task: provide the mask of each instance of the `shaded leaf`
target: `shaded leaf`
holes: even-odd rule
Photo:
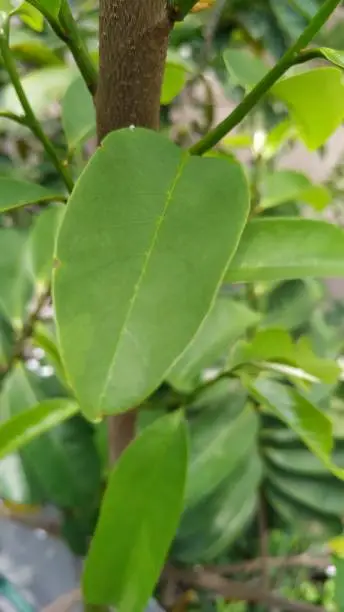
[[[58,229],[60,225],[65,211],[63,207],[50,207],[43,211],[36,217],[31,233],[29,243],[29,255],[31,262],[33,273],[36,279],[39,283],[46,284],[50,283],[53,264],[53,257],[57,233]]]
[[[86,562],[83,580],[83,589],[86,601],[95,604],[114,604],[119,612],[135,612],[143,610],[153,590],[176,529],[182,508],[187,462],[187,443],[185,426],[181,412],[176,412],[158,420],[144,431],[126,450],[117,463],[110,476],[107,489],[103,499],[99,520]]]
[[[27,232],[11,228],[0,228],[0,307],[2,311],[14,326],[19,326],[25,315],[28,303],[32,295],[32,279],[26,257],[27,237]]]
[[[227,49],[223,55],[225,65],[234,83],[248,89],[250,89],[256,85],[267,73],[269,69],[262,60],[249,50],[245,48],[241,49],[234,48],[232,49]]]
[[[171,61],[167,61],[165,65],[165,69],[163,82],[161,95],[160,100],[161,104],[165,105],[170,103],[183,89],[185,85],[187,77],[187,70],[185,66],[181,63],[175,63]]]
[[[57,191],[51,190],[37,184],[5,177],[0,177],[0,213],[10,209],[22,207],[29,204],[34,204],[47,202],[53,200],[59,200],[64,197]]]
[[[76,403],[64,398],[47,400],[10,419],[0,425],[0,458],[12,452],[16,451],[33,439],[74,415],[78,412],[78,407]]]
[[[235,255],[229,267],[225,278],[226,282],[249,282],[261,280],[277,280],[313,277],[340,277],[344,275],[344,231],[340,228],[326,222],[302,219],[260,219],[252,221],[248,224],[243,234]]]
[[[230,393],[227,385],[223,385],[227,393],[222,398],[213,400],[208,396],[209,405],[204,405],[197,416],[191,419],[189,431],[190,443],[190,456],[185,503],[186,507],[193,506],[210,493],[222,481],[232,473],[245,456],[249,454],[254,447],[258,432],[258,424],[256,415],[250,406],[245,406],[246,395]]]
[[[178,389],[185,391],[192,390],[199,381],[200,374],[203,369],[213,364],[215,360],[227,353],[235,341],[250,327],[256,324],[259,320],[260,316],[243,304],[222,296],[216,300],[211,310],[192,342],[173,367],[168,376],[169,382]]]
[[[70,419],[41,434],[38,438],[32,440],[21,449],[20,454],[24,471],[37,483],[45,499],[59,506],[66,507],[81,506],[92,507],[97,503],[100,493],[100,470],[99,459],[94,445],[92,428],[77,415]],[[24,414],[38,403],[47,399],[46,393],[39,378],[26,371],[22,365],[18,364],[6,378],[2,393],[0,397],[1,407],[1,414],[4,421]]]
[[[70,199],[57,241],[57,257],[60,263],[54,274],[54,299],[62,353],[68,377],[84,411],[90,419],[128,409],[140,402],[157,388],[175,361],[191,341],[210,309],[217,290],[243,230],[248,212],[248,192],[245,176],[239,164],[223,159],[204,159],[192,157],[158,134],[141,129],[115,131],[107,137],[82,174]],[[206,242],[207,248],[199,249]]]
[[[299,199],[302,199],[302,193],[311,186],[311,182],[304,174],[289,170],[281,170],[265,175],[262,183],[261,194],[261,200],[259,206],[264,209],[273,207],[283,203]]]
[[[67,90],[62,102],[62,124],[67,140],[69,149],[73,151],[86,140],[96,132],[96,128],[95,107],[90,93],[83,79],[79,77],[71,83]]]
[[[208,562],[213,560],[228,549],[231,544],[237,539],[252,517],[256,505],[257,493],[262,474],[261,462],[257,453],[252,451],[243,459],[232,474],[210,495],[205,497],[196,506],[185,512],[178,530],[176,542],[173,551],[174,556],[180,561],[190,563]]]

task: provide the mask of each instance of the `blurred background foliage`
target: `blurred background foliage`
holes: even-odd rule
[[[226,284],[198,336],[160,388],[142,407],[139,426],[143,427],[162,414],[184,404],[189,422],[191,453],[185,509],[169,559],[181,572],[196,564],[207,564],[215,571],[253,584],[266,579],[270,589],[294,600],[309,602],[336,611],[335,565],[341,563],[337,553],[332,560],[329,542],[343,533],[344,485],[309,449],[306,440],[276,416],[285,388],[293,409],[308,403],[333,420],[335,444],[333,461],[344,469],[344,402],[343,353],[344,306],[321,280],[294,280],[238,285]],[[47,298],[31,337],[22,348],[22,359],[7,373],[17,337],[50,285],[55,235],[63,214],[64,188],[41,147],[26,127],[10,120],[7,112],[20,113],[20,107],[5,70],[0,67],[0,189],[9,202],[20,181],[34,182],[45,188],[30,195],[28,184],[22,192],[30,206],[3,212],[0,217],[0,364],[4,377],[1,395],[1,419],[5,421],[46,399],[70,397],[56,340],[51,303]],[[177,25],[171,37],[162,96],[162,130],[181,145],[188,145],[207,132],[221,112],[224,99],[229,108],[240,100],[297,37],[320,6],[322,0],[218,0],[211,10],[191,15]],[[344,116],[344,88],[336,69],[329,68],[331,102],[318,81],[301,83],[302,99],[296,103],[294,83],[264,100],[237,129],[219,144],[223,155],[238,155],[246,161],[252,192],[253,214],[273,218],[299,215],[341,222],[343,175],[341,160],[321,184],[295,169],[281,168],[280,159],[300,141],[323,156],[327,140],[341,124]],[[53,527],[77,555],[85,554],[95,522],[107,471],[106,425],[91,425],[78,414],[34,439],[21,450],[0,460],[0,493],[5,510],[21,520],[51,503],[59,510],[58,524]],[[31,105],[60,153],[78,176],[95,146],[95,116],[91,98],[66,48],[29,4],[13,20],[10,43]],[[266,605],[238,603],[185,584],[167,573],[156,591],[164,606],[174,610],[237,612],[266,610]],[[97,4],[92,0],[72,2],[82,36],[97,62]],[[344,48],[344,20],[340,13],[315,42],[326,47]],[[327,103],[335,106],[336,120],[327,126],[322,110]],[[293,68],[293,78],[307,78],[307,67]],[[251,391],[257,380],[262,382],[259,393]]]

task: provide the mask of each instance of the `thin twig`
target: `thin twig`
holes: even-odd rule
[[[269,551],[268,530],[266,514],[266,503],[262,489],[259,491],[258,516],[259,539],[260,543],[261,563],[262,589],[268,594],[270,588],[269,571]]]
[[[269,569],[277,569],[281,567],[289,568],[298,567],[312,567],[322,569],[326,569],[329,564],[329,560],[328,556],[320,557],[313,557],[307,553],[303,553],[299,555],[278,557],[268,557]],[[215,572],[223,576],[244,573],[250,574],[251,573],[260,572],[262,565],[262,559],[259,557],[252,560],[244,561],[239,563],[220,565],[208,565],[203,567],[208,571]]]
[[[298,39],[283,56],[279,61],[228,116],[190,149],[190,153],[196,155],[201,155],[213,147],[229,132],[240,123],[265,95],[283,74],[293,65],[314,58],[314,53],[312,50],[301,53],[304,48],[308,45],[340,3],[340,0],[325,0],[316,14]]]
[[[89,54],[86,46],[81,36],[75,20],[69,7],[67,0],[62,3],[59,15],[59,19],[55,18],[44,6],[39,0],[28,0],[28,2],[42,13],[55,33],[69,48],[85,82],[92,96],[96,93],[98,75],[96,67]]]
[[[210,572],[202,568],[187,570],[189,569],[183,569],[170,568],[167,570],[171,572],[175,579],[185,586],[208,590],[227,599],[232,600],[246,601],[254,603],[261,603],[283,609],[286,612],[325,612],[325,609],[311,604],[288,600],[272,593],[267,593],[258,586],[253,586],[240,582],[227,579],[213,572]]]
[[[20,78],[15,61],[9,46],[8,39],[8,21],[0,33],[0,49],[3,61],[10,78],[12,85],[16,92],[25,114],[25,123],[42,144],[46,152],[65,184],[70,193],[73,188],[73,180],[67,168],[59,158],[57,154],[54,146],[43,130],[41,125],[36,117],[21,83]]]
[[[10,372],[18,359],[22,357],[27,340],[32,336],[35,324],[36,323],[47,300],[50,296],[50,286],[40,295],[34,308],[30,313],[25,323],[22,328],[16,341],[10,358],[7,364],[0,369],[0,373],[2,378]]]

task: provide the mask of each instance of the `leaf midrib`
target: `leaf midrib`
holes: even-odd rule
[[[173,198],[174,193],[189,155],[185,152],[182,156],[177,168],[176,174],[171,186],[166,195],[166,202],[161,215],[158,218],[156,227],[150,247],[146,254],[141,272],[137,282],[134,288],[132,296],[130,300],[128,309],[122,325],[116,342],[114,354],[109,366],[99,398],[98,409],[100,411],[102,403],[106,395],[108,386],[117,361],[121,341],[134,308],[145,276],[156,244],[159,236],[160,230],[166,219],[167,213]]]

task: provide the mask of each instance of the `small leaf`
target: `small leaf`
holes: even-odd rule
[[[245,229],[235,255],[229,267],[225,278],[226,282],[238,282],[267,281],[289,279],[298,279],[310,277],[340,277],[344,275],[344,231],[337,226],[321,221],[301,219],[280,218],[278,219],[258,219],[250,222]]]
[[[67,90],[62,102],[62,120],[63,128],[67,138],[69,149],[73,151],[86,140],[90,137],[95,134],[96,128],[96,123],[94,103],[83,79],[79,77],[71,83]]]
[[[182,391],[191,391],[198,382],[203,369],[213,364],[215,360],[224,355],[237,339],[250,327],[259,321],[260,316],[243,304],[222,296],[216,300],[210,312],[192,342],[173,367],[168,376],[168,381],[176,388]]]
[[[237,49],[233,48],[225,51],[223,55],[225,65],[234,83],[243,87],[246,89],[250,89],[256,85],[267,73],[269,69],[259,57],[247,49]]]
[[[16,451],[29,442],[39,436],[53,427],[69,418],[78,412],[78,407],[76,403],[64,398],[47,400],[10,419],[0,425],[0,459],[12,452]]]
[[[157,388],[173,364],[189,344],[209,311],[228,264],[234,252],[246,221],[248,210],[248,192],[245,176],[239,164],[223,159],[191,157],[160,135],[143,129],[126,129],[111,133],[97,151],[82,174],[70,199],[57,240],[57,258],[60,263],[54,274],[54,300],[62,354],[68,377],[86,415],[91,419],[126,410],[140,402]]]
[[[50,282],[53,265],[53,256],[58,229],[61,223],[65,211],[63,207],[54,206],[46,209],[41,212],[35,220],[32,229],[29,242],[29,254],[31,261],[33,273],[37,281],[45,285]]]
[[[40,8],[45,12],[46,12],[56,18],[58,17],[59,12],[61,4],[61,0],[36,0],[36,4],[38,8]]]
[[[328,416],[293,389],[272,380],[262,378],[257,380],[252,385],[252,389],[257,398],[265,405],[269,407],[275,415],[288,425],[312,451],[317,456],[321,459],[328,458],[332,450],[333,445],[332,430],[332,424]]]
[[[167,61],[165,65],[164,79],[163,82],[161,96],[160,100],[162,105],[166,105],[170,103],[183,89],[185,85],[187,76],[187,71],[185,66],[181,63],[175,63],[171,61]]]
[[[27,260],[27,243],[28,235],[26,231],[22,231],[12,228],[0,228],[0,308],[14,327],[18,326],[25,316],[28,303],[32,295],[32,277]]]
[[[316,149],[322,146],[343,121],[344,115],[344,86],[341,71],[336,68],[317,68],[294,76],[282,79],[273,87],[272,92],[275,96],[285,102],[298,127],[300,135],[307,147],[312,150]]]
[[[259,204],[259,207],[264,209],[269,208],[291,201],[300,199],[302,193],[312,185],[309,179],[303,174],[298,172],[286,170],[281,170],[270,173],[264,176],[262,183],[261,192],[262,198]]]
[[[98,523],[86,561],[83,582],[83,589],[86,601],[92,604],[114,605],[119,612],[136,612],[143,610],[154,588],[178,524],[179,517],[182,509],[187,462],[187,442],[185,425],[181,412],[175,412],[156,421],[143,432],[125,451],[111,473],[103,500]]]
[[[325,47],[321,47],[321,48],[315,50],[317,51],[323,55],[323,57],[333,64],[343,69],[344,67],[344,51]]]
[[[22,2],[11,14],[18,14],[24,23],[32,29],[37,32],[42,32],[44,27],[44,19],[42,14],[34,7],[28,2]]]
[[[57,66],[55,67],[42,68],[26,74],[21,78],[21,83],[32,107],[36,116],[40,119],[48,118],[51,114],[51,107],[57,104],[62,98],[66,90],[74,76],[75,72],[70,66]],[[0,109],[10,109],[11,111],[20,115],[22,114],[22,108],[12,85],[10,84],[2,89],[0,100]]]
[[[4,177],[0,177],[0,213],[14,208],[18,208],[27,205],[47,202],[53,200],[60,200],[64,198],[59,191],[48,189],[38,184],[20,180]]]

